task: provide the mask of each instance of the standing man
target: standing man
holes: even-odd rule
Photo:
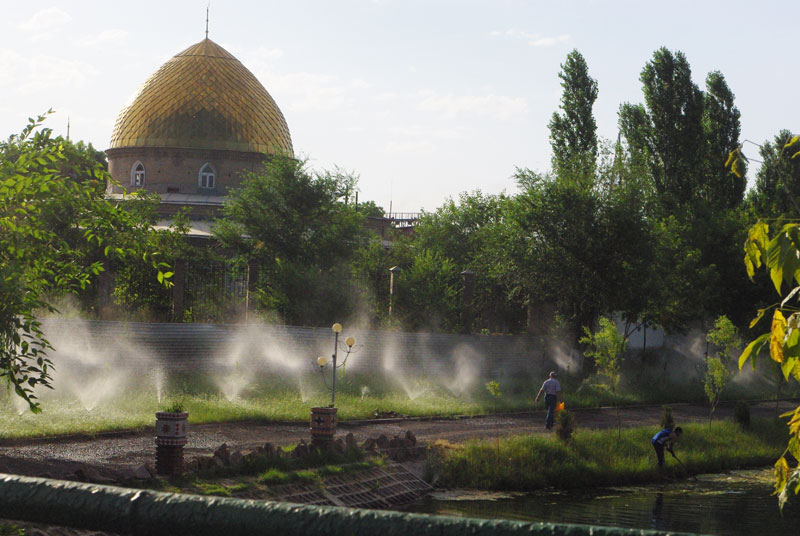
[[[556,378],[557,375],[555,371],[551,371],[548,378],[543,384],[536,396],[535,402],[538,402],[541,395],[544,391],[545,396],[544,401],[547,407],[546,426],[548,430],[552,429],[554,423],[557,403],[561,401],[561,389],[559,381]]]
[[[652,438],[651,442],[656,452],[659,470],[663,471],[664,463],[664,450],[666,449],[674,458],[673,446],[674,444],[682,434],[682,427],[675,427],[674,430],[668,428],[664,429],[658,433]]]

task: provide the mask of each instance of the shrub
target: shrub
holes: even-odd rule
[[[555,432],[559,439],[565,442],[569,441],[571,438],[575,427],[573,414],[569,411],[565,409],[560,411],[558,415],[555,428]]]
[[[0,523],[0,536],[25,536],[25,531],[17,525],[7,523],[3,522],[5,523]]]
[[[183,413],[185,410],[184,402],[180,401],[175,401],[170,405],[162,409],[162,411],[170,413]]]
[[[663,413],[661,421],[661,429],[674,429],[675,425],[671,406],[667,405],[663,405]]]
[[[736,403],[734,410],[734,419],[736,423],[743,427],[749,427],[750,423],[750,410],[748,404],[741,400]]]

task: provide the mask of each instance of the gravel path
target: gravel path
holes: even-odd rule
[[[86,479],[97,481],[98,473],[132,469],[143,464],[152,464],[155,450],[153,432],[149,430],[138,433],[124,433],[92,438],[64,438],[45,440],[0,440],[0,473],[7,473],[58,478],[72,478],[84,476],[79,471],[88,467],[96,469],[92,479],[90,474]],[[452,419],[393,419],[339,423],[340,435],[351,431],[358,442],[384,434],[389,437],[410,430],[423,442],[444,439],[455,443],[477,438],[493,438],[522,433],[549,433],[544,428],[544,410],[523,413]],[[185,453],[188,459],[196,455],[209,455],[224,442],[233,450],[247,450],[268,442],[278,445],[296,444],[300,439],[309,440],[308,426],[303,424],[238,423],[191,425]],[[621,408],[620,417],[624,427],[643,425],[657,427],[663,413],[660,405]],[[617,413],[613,408],[575,409],[577,426],[591,428],[614,428],[617,423]],[[677,423],[707,420],[708,408],[699,405],[673,404],[673,415]],[[762,402],[751,405],[751,416],[756,417],[770,417],[776,414],[776,402]],[[732,418],[733,405],[721,405],[714,418]],[[782,413],[797,406],[798,401],[780,401],[778,411]]]

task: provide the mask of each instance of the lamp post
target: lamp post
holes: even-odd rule
[[[394,277],[402,271],[399,266],[394,266],[389,269],[390,275],[389,301],[389,318],[393,317],[392,316],[393,305],[394,297]]]
[[[466,335],[471,333],[473,316],[473,312],[472,308],[474,288],[475,273],[468,269],[461,272],[462,282],[462,309],[463,331]]]
[[[333,353],[331,357],[332,361],[332,385],[331,389],[332,395],[330,408],[334,408],[335,404],[336,374],[336,370],[344,366],[350,354],[360,349],[360,346],[355,348],[355,338],[351,336],[347,337],[342,345],[339,340],[339,335],[343,329],[341,323],[335,323],[331,328],[335,336],[334,347]],[[327,358],[323,356],[319,356],[316,361],[322,373],[328,362]],[[338,351],[341,345],[343,350],[347,354],[341,364],[337,364],[338,356]]]
[[[355,347],[355,338],[350,336],[345,339],[342,349],[346,354],[341,364],[337,364],[338,350],[340,345],[339,336],[342,330],[341,324],[335,323],[331,328],[335,337],[332,359],[332,371],[331,404],[327,407],[311,407],[311,425],[310,430],[312,437],[312,443],[320,446],[329,445],[335,433],[337,418],[337,409],[335,405],[336,373],[338,369],[344,366],[349,355],[361,347]],[[326,356],[318,356],[316,361],[326,385],[324,369],[328,362]]]

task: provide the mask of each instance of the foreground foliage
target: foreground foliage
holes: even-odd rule
[[[800,382],[800,313],[797,302],[800,291],[800,223],[787,223],[772,234],[769,226],[765,221],[760,221],[751,228],[745,247],[745,262],[748,274],[753,277],[755,270],[763,265],[768,272],[781,301],[759,311],[751,323],[751,328],[756,326],[768,311],[772,309],[772,320],[770,332],[763,334],[751,342],[742,353],[739,359],[740,369],[749,359],[754,367],[759,352],[768,344],[770,358],[780,365],[783,376],[787,381],[791,378]],[[800,405],[795,410],[781,416],[790,418],[788,424],[790,439],[783,453],[775,464],[775,490],[782,508],[791,493],[800,494]],[[793,159],[800,154],[800,136],[795,136],[783,147],[790,151]]]
[[[39,127],[46,116],[31,119],[21,133],[0,144],[0,378],[7,381],[17,395],[26,401],[34,412],[39,410],[35,387],[51,387],[53,365],[46,353],[52,348],[36,318],[37,311],[54,312],[53,297],[82,290],[102,271],[105,258],[142,258],[158,271],[158,281],[162,283],[170,279],[165,264],[156,262],[156,253],[148,248],[147,242],[132,238],[130,231],[140,227],[131,214],[108,202],[103,195],[108,175],[90,146],[87,157],[66,139],[52,138],[50,129]]]

